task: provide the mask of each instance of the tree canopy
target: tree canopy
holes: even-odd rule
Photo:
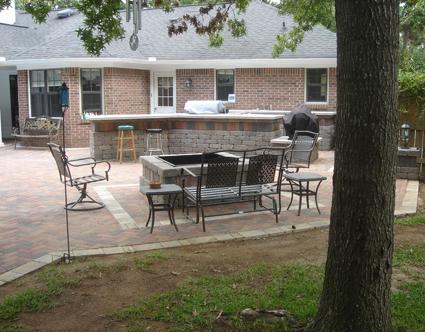
[[[404,101],[414,100],[422,112],[425,112],[425,0],[409,0],[402,2],[400,8],[400,30],[401,38],[400,43],[401,45],[400,50],[401,56],[399,80],[400,91],[400,95],[404,97],[400,105],[401,109],[405,109]]]

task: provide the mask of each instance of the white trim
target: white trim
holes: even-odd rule
[[[102,114],[107,114],[105,108],[105,104],[104,100],[105,92],[104,75],[104,68],[100,68],[101,74],[101,79],[102,87],[101,86],[102,93],[101,100],[102,106],[101,104]],[[81,86],[81,83],[80,84]]]
[[[315,68],[304,68],[304,103],[307,105],[328,105],[329,103],[329,68],[319,67]],[[327,91],[326,102],[307,102],[307,69],[326,69],[327,77]]]
[[[217,81],[216,83],[217,71],[219,69],[214,69],[214,79],[213,77],[214,85],[214,100],[217,100]]]
[[[3,141],[2,140],[2,126],[1,122],[2,122],[1,118],[2,112],[0,108],[0,147],[3,147],[4,145]]]
[[[28,117],[32,118],[32,114],[31,97],[30,76],[31,73],[30,70],[27,70],[27,87],[28,95],[27,93],[28,105]]]
[[[78,68],[78,79],[77,77],[79,88],[78,90],[79,94],[79,108],[80,116],[82,116],[82,101],[81,84],[81,68]]]
[[[80,98],[79,99],[79,108],[80,118],[82,119],[83,110],[82,109],[82,94],[81,77],[81,68],[78,68],[78,82],[79,90],[78,88]]]
[[[172,77],[173,79],[173,100],[172,113],[176,113],[177,108],[176,101],[176,70],[166,71],[161,70],[163,71],[156,71],[152,73],[152,84],[151,88],[152,94],[152,98],[153,102],[151,108],[151,114],[159,114],[163,112],[155,112],[154,109],[158,107],[156,106],[157,102],[157,96],[156,81],[156,77]]]
[[[217,71],[222,70],[233,70],[233,77],[234,83],[233,81],[234,89],[234,94],[236,94],[236,68],[216,68],[218,69],[214,69],[214,100],[217,100]],[[224,103],[227,103],[228,101],[229,100],[225,100]]]
[[[153,71],[150,71],[150,87],[149,85],[150,91],[150,112],[148,113],[153,114],[154,112],[154,107],[155,103],[154,96],[154,78]]]
[[[57,68],[42,69],[38,69],[26,70],[27,74],[28,94],[28,117],[33,118],[31,117],[35,117],[32,114],[31,95],[31,78],[30,80],[31,71],[45,71],[45,75],[44,79],[46,84],[48,78],[47,75],[47,71],[50,70],[60,70],[61,72],[61,81],[64,82],[63,77],[62,78],[64,68],[59,68],[55,67]],[[53,119],[62,119],[62,117],[58,116],[50,116]],[[48,86],[46,89],[46,93],[48,93]],[[68,81],[68,88],[69,86],[70,85]],[[44,116],[48,116],[50,115],[41,115]]]
[[[115,67],[121,68],[144,69],[158,71],[169,71],[177,69],[223,69],[246,68],[323,68],[336,67],[336,57],[325,57],[323,58],[306,58],[256,59],[235,59],[189,60],[158,60],[153,62],[146,59],[134,58],[56,58],[40,59],[8,60],[0,63],[0,66],[16,66],[18,70],[33,69],[49,69],[69,67],[90,68]]]
[[[79,108],[80,114],[80,118],[82,119],[83,107],[82,104],[82,93],[81,74],[81,70],[84,69],[98,69],[100,70],[101,78],[101,85],[102,83],[101,92],[101,113],[102,115],[105,114],[104,101],[104,69],[99,67],[93,67],[89,68],[78,68],[78,81],[79,85],[80,103],[80,110]]]

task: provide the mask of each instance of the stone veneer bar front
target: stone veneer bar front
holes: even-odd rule
[[[127,124],[135,126],[136,144],[136,152],[138,156],[146,154],[145,130],[149,128],[161,128],[163,132],[163,147],[164,153],[173,154],[189,153],[229,149],[245,149],[269,146],[271,139],[281,136],[283,132],[282,125],[282,115],[238,114],[207,114],[197,115],[182,113],[173,114],[148,114],[126,115],[106,115],[91,117],[90,145],[91,155],[98,159],[115,159],[117,143],[117,125]]]

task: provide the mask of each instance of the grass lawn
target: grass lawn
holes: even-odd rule
[[[195,246],[143,253],[81,259],[69,265],[52,265],[0,289],[0,310],[0,331],[38,331],[80,327],[84,331],[259,331],[296,331],[308,324],[316,312],[322,284],[327,235],[327,230],[316,230],[260,240],[239,241]],[[397,220],[392,299],[393,325],[395,331],[425,331],[425,231],[424,218],[420,216]],[[240,315],[240,311],[247,308],[270,310],[281,309],[285,311],[282,318],[265,314],[254,320]]]

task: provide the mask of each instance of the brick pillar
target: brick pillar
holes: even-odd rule
[[[19,113],[19,121],[21,128],[23,127],[25,119],[29,116],[29,107],[28,84],[28,71],[24,70],[18,70],[17,74],[18,76],[18,91]]]
[[[81,119],[80,90],[80,72],[79,68],[64,68],[62,71],[62,81],[66,83],[69,89],[69,108],[65,116],[66,143],[68,147],[85,147],[89,146],[89,125]]]

